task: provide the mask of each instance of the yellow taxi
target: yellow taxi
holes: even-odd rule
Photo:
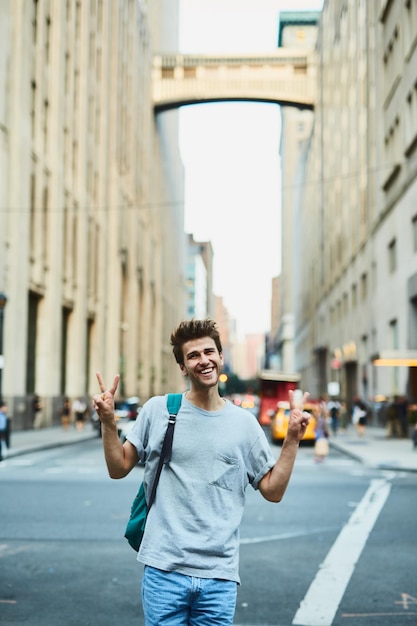
[[[290,411],[290,407],[289,402],[284,401],[280,401],[276,412],[271,422],[271,438],[272,442],[282,444],[287,432],[288,426],[288,422]],[[316,405],[313,403],[307,403],[303,410],[309,412],[312,416],[310,420],[305,433],[301,442],[309,442],[314,445],[316,439],[315,430],[315,422],[314,413]]]

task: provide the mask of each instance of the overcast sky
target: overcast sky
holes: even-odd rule
[[[229,313],[236,319],[239,335],[267,332],[270,327],[271,279],[280,273],[280,171],[279,152],[280,130],[280,111],[278,105],[255,103],[215,103],[183,107],[180,111],[180,147],[185,169],[185,209],[186,231],[192,233],[196,240],[211,241],[214,249],[214,293],[223,297]],[[316,0],[181,0],[180,51],[185,52],[204,53],[243,52],[266,52],[276,49],[279,10],[320,10],[324,2]]]

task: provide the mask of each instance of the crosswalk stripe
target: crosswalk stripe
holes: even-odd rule
[[[391,486],[385,479],[371,480],[370,486],[349,520],[340,533],[310,586],[292,622],[293,626],[331,626],[335,615],[358,560],[375,523],[389,495]]]

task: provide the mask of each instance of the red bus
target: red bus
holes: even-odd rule
[[[272,370],[262,370],[258,376],[259,382],[260,396],[259,423],[263,426],[270,426],[272,417],[275,415],[278,407],[278,402],[283,401],[288,401],[288,392],[297,388],[300,380],[300,375],[295,373],[290,373]]]

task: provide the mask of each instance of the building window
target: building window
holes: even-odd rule
[[[30,112],[31,118],[31,134],[33,140],[35,136],[35,125],[36,103],[36,81],[32,80],[31,85],[31,114]]]
[[[412,219],[412,239],[413,251],[417,253],[417,215],[415,215]]]
[[[391,338],[390,336],[391,345],[392,349],[397,350],[399,347],[399,341],[398,324],[396,319],[390,321],[390,332]],[[399,383],[399,367],[392,367],[392,390],[393,394],[398,393]]]
[[[404,153],[409,159],[417,147],[417,134],[416,130],[417,114],[417,96],[416,89],[414,86],[407,95],[406,100],[406,105],[404,108],[404,144],[405,148]]]
[[[352,285],[352,308],[355,308],[357,305],[357,287],[356,283]]]
[[[348,293],[345,292],[343,295],[343,314],[345,317],[348,313]]]
[[[33,39],[34,49],[36,49],[36,47],[38,36],[38,28],[37,21],[38,17],[37,14],[38,8],[38,4],[37,0],[33,2],[33,12],[32,27]]]
[[[40,297],[36,293],[29,292],[28,299],[28,318],[27,335],[26,358],[26,393],[31,394],[35,392],[36,386],[36,363],[37,333]]]
[[[48,134],[49,111],[49,103],[47,99],[44,102],[43,123],[44,145],[44,149],[47,150]]]
[[[36,227],[36,177],[32,172],[30,182],[30,254],[35,256],[35,245],[36,239],[35,235]]]
[[[49,15],[46,16],[46,20],[45,35],[44,34],[45,42],[45,58],[47,65],[49,62],[50,48],[51,26],[51,20]]]
[[[163,67],[161,71],[161,77],[165,79],[173,79],[174,77],[174,68],[169,68]]]
[[[42,225],[41,229],[42,237],[42,248],[43,260],[46,266],[49,260],[48,248],[49,240],[48,236],[49,234],[49,189],[48,185],[50,181],[46,180],[46,184],[43,190],[42,197]]]
[[[363,273],[361,277],[361,299],[364,300],[367,298],[368,293],[368,286],[367,273]]]
[[[396,239],[394,239],[389,243],[388,250],[388,268],[390,273],[391,273],[395,272],[396,268]]]
[[[398,328],[398,324],[396,319],[390,321],[390,326],[391,346],[393,350],[398,349],[399,345]]]
[[[415,43],[415,36],[417,25],[417,8],[416,3],[411,0],[405,0],[405,8],[403,26],[404,48],[405,53],[405,57],[407,61],[411,58],[414,49]]]
[[[375,261],[373,261],[371,265],[371,287],[373,291],[375,291],[377,284],[377,266]]]

